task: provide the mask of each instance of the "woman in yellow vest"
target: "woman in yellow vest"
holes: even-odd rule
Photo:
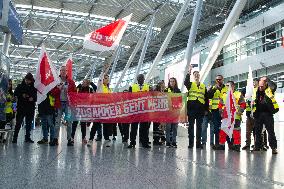
[[[13,80],[9,79],[8,88],[8,93],[6,97],[5,109],[6,119],[6,125],[10,125],[11,128],[12,124],[12,121],[15,117],[15,113],[13,109],[13,103],[15,102],[14,95],[12,89],[12,81]]]
[[[167,123],[166,128],[166,146],[168,147],[172,147],[177,148],[176,138],[177,134],[178,123]],[[181,93],[181,91],[178,87],[178,84],[176,78],[172,77],[174,78],[170,78],[168,83],[168,87],[165,91],[165,92],[172,93]]]

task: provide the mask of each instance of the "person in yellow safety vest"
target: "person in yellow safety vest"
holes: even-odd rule
[[[194,81],[192,82],[190,81],[190,77],[192,68],[190,65],[189,71],[185,78],[184,84],[188,90],[187,112],[188,116],[188,120],[189,124],[188,129],[188,133],[189,143],[188,148],[193,148],[194,142],[194,129],[195,119],[196,121],[196,148],[204,149],[201,143],[202,124],[204,115],[208,113],[209,109],[208,111],[209,104],[208,106],[207,90],[205,84],[201,83],[199,79],[200,79],[200,75],[198,71],[193,71]]]
[[[13,80],[9,79],[8,84],[8,93],[6,97],[5,109],[6,119],[5,125],[10,125],[10,126],[12,130],[12,123],[11,123],[14,118],[15,118],[15,113],[13,109],[13,104],[15,101],[14,94],[12,90],[12,81]]]
[[[254,121],[252,113],[252,104],[251,100],[247,100],[246,103],[246,118],[247,116],[246,123],[246,145],[241,149],[245,150],[250,149],[251,140],[251,136],[252,132],[254,133]],[[254,84],[254,86],[253,95],[255,96],[257,90],[258,84],[258,80],[256,79],[253,84]],[[254,134],[252,135],[254,136]]]
[[[262,134],[263,125],[265,125],[265,127],[268,133],[268,136],[269,144],[272,150],[272,154],[277,154],[277,142],[274,130],[274,119],[273,114],[277,113],[279,110],[279,106],[272,92],[271,88],[268,87],[268,83],[264,80],[260,80],[259,82],[258,89],[254,98],[253,109],[253,114],[255,121],[255,135],[256,139],[255,146],[253,150],[254,151],[260,151],[261,149],[262,141],[261,132]]]
[[[135,123],[131,123],[130,142],[128,148],[135,148],[136,143],[136,139],[138,127],[138,123],[139,125],[139,133],[140,137],[139,137],[142,144],[142,147],[146,148],[150,148],[152,147],[148,144],[149,142],[149,133],[150,123],[148,122],[143,122],[137,123],[137,122]],[[129,87],[129,92],[146,92],[150,91],[150,86],[144,82],[145,79],[143,74],[139,74],[137,77],[137,82],[139,83],[133,84],[133,85]]]
[[[223,83],[224,80],[222,75],[217,75],[216,77],[216,81],[215,85],[211,87],[208,91],[208,98],[211,99],[212,103],[212,107],[211,111],[212,115],[212,121],[214,129],[215,140],[215,144],[211,147],[214,148],[219,145],[219,132],[221,125],[221,116],[219,112],[219,108],[218,107],[220,99],[222,99],[224,94],[226,94],[228,89]]]
[[[241,142],[241,117],[246,107],[246,105],[244,97],[239,91],[235,91],[235,85],[233,81],[228,81],[227,84],[227,88],[230,84],[231,85],[235,99],[237,108],[233,133],[233,139],[232,137],[233,142],[229,144],[229,148],[235,151],[240,152]],[[218,146],[213,149],[218,150],[225,150],[225,143],[227,139],[227,134],[222,130],[220,130],[219,140],[219,146]],[[225,104],[227,95],[223,95],[223,97],[220,101],[219,106],[219,108],[221,115],[225,107]]]
[[[117,124],[115,123],[103,123],[103,133],[104,139],[106,142],[106,147],[110,147],[110,136],[112,136],[113,131],[113,127]],[[104,74],[101,88],[101,91],[98,92],[105,93],[112,93],[112,91],[109,86],[109,76],[108,74]],[[98,126],[100,125],[99,123]]]

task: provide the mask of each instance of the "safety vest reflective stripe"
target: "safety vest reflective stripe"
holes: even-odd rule
[[[227,87],[223,87],[221,90],[221,91],[217,89],[214,94],[212,100],[212,110],[215,110],[219,108],[219,104],[221,98],[222,99],[224,95],[222,94],[226,94],[227,90],[228,90]]]
[[[273,106],[274,110],[279,109],[279,106],[273,94],[272,93],[271,89],[269,88],[268,87],[265,91],[265,95],[271,99]],[[254,113],[256,110],[256,108],[255,103],[254,104],[253,111]],[[257,95],[254,95],[254,101],[255,102],[255,98],[257,98],[255,96]]]

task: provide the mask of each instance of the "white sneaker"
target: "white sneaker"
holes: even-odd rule
[[[93,145],[93,140],[89,140],[87,143],[87,146],[90,147]]]

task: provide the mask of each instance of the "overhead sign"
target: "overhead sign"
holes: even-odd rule
[[[3,32],[10,33],[11,33],[11,42],[14,44],[22,44],[23,31],[22,24],[22,23],[18,14],[14,6],[10,0],[0,0],[0,26]]]

